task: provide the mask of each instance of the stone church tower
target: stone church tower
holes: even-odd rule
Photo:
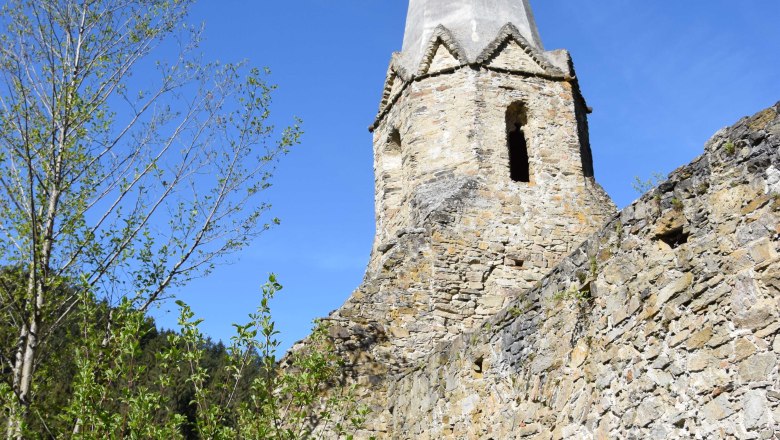
[[[403,49],[392,56],[378,114],[372,126],[376,185],[376,236],[364,282],[327,321],[337,349],[346,356],[345,381],[356,384],[357,401],[372,411],[357,438],[399,439],[542,439],[681,438],[769,438],[780,432],[778,393],[780,354],[780,251],[778,247],[780,103],[717,134],[706,145],[705,154],[619,214],[594,177],[585,103],[568,52],[544,50],[527,0],[410,0]],[[314,428],[327,434],[328,426]]]
[[[613,204],[594,179],[591,150],[588,139],[587,111],[569,55],[565,50],[544,50],[527,0],[411,0],[402,51],[392,55],[378,114],[372,126],[376,185],[376,236],[364,284],[329,319],[336,324],[333,333],[350,351],[357,380],[381,388],[381,381],[412,366],[439,344],[475,327],[536,284],[551,268],[616,212]]]

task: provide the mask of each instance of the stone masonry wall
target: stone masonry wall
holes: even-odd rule
[[[533,288],[518,294],[502,311],[475,330],[452,339],[402,373],[385,379],[390,388],[380,396],[387,422],[378,433],[382,439],[511,439],[619,439],[714,438],[768,439],[780,434],[780,240],[780,103],[717,134],[706,145],[704,155],[671,174],[670,179],[627,208],[559,264]],[[479,269],[485,260],[464,261]]]
[[[343,306],[329,316],[333,337],[349,361],[347,371],[350,381],[357,382],[360,401],[376,410],[368,428],[378,434],[387,432],[392,415],[384,405],[389,382],[397,374],[416,365],[439,344],[477,327],[538,281],[616,212],[611,200],[593,178],[589,151],[586,165],[581,155],[588,138],[583,101],[575,78],[545,64],[532,73],[526,72],[528,63],[538,62],[516,44],[496,44],[496,53],[479,64],[451,65],[455,57],[443,44],[432,48],[426,74],[406,80],[400,87],[391,70],[388,89],[397,96],[385,103],[374,130],[377,226],[376,239],[364,281]],[[528,147],[531,182],[512,182],[507,141],[507,109],[521,101],[526,112],[524,132]],[[513,65],[519,66],[517,71],[506,70]],[[490,66],[500,61],[501,69]]]
[[[509,300],[534,285],[558,262],[616,211],[612,202],[592,177],[584,177],[580,155],[582,130],[578,123],[575,103],[578,92],[572,82],[482,69],[463,68],[451,73],[429,77],[411,83],[400,100],[375,131],[377,190],[377,237],[364,283],[330,319],[346,326],[367,325],[380,332],[385,343],[371,345],[372,356],[396,370],[406,368],[428,353],[435,344],[475,327],[504,307]],[[506,109],[519,100],[528,108],[527,138],[529,147],[531,183],[514,182],[510,179],[506,132]],[[351,332],[337,330],[338,334],[351,339]]]

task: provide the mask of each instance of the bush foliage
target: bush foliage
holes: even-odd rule
[[[329,337],[327,324],[317,322],[307,343],[289,354],[282,369],[276,354],[280,344],[268,302],[282,287],[272,275],[263,287],[260,305],[245,325],[234,324],[236,331],[228,345],[210,340],[198,329],[202,322],[183,301],[176,301],[180,311],[178,331],[157,329],[154,321],[125,301],[114,308],[90,295],[83,294],[78,308],[58,331],[53,343],[45,346],[30,411],[34,415],[24,427],[25,438],[109,439],[114,438],[150,439],[292,439],[315,438],[324,432],[348,438],[365,421],[366,411],[357,406],[351,389],[343,387],[342,362]],[[15,403],[11,389],[9,371],[4,371],[0,389],[0,403],[6,418]],[[72,293],[72,289],[63,289],[63,294]]]

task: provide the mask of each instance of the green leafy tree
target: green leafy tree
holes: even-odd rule
[[[268,303],[282,287],[273,275],[264,286],[261,304],[246,325],[235,325],[236,333],[228,347],[217,356],[208,353],[209,345],[199,329],[201,322],[184,302],[180,301],[179,332],[167,334],[168,344],[157,353],[154,362],[143,362],[140,342],[147,331],[142,313],[132,308],[127,300],[117,308],[109,345],[101,343],[102,336],[98,333],[86,336],[89,343],[79,348],[77,373],[70,402],[62,417],[74,429],[58,433],[57,438],[98,439],[115,438],[164,439],[176,438],[292,440],[331,437],[347,438],[364,423],[367,412],[356,403],[352,390],[342,385],[343,362],[328,335],[327,325],[317,323],[309,342],[289,355],[282,369],[276,355],[279,341]],[[189,404],[193,411],[191,417],[167,410],[176,403],[175,393],[169,392],[182,377],[192,392]],[[88,320],[96,318],[97,308],[85,308],[82,316]],[[221,366],[213,369],[204,359],[221,359]]]
[[[276,355],[280,343],[276,338],[278,334],[272,319],[269,302],[281,287],[273,274],[262,290],[263,294],[260,306],[246,326],[236,326],[237,334],[230,349],[235,359],[233,370],[237,375],[244,361],[239,361],[243,353],[258,353],[261,371],[251,383],[249,397],[238,408],[237,414],[239,438],[286,440],[317,438],[326,435],[348,438],[364,424],[368,411],[356,403],[354,388],[344,386],[344,360],[328,335],[329,326],[324,321],[317,321],[305,344],[291,350],[283,362],[284,366],[280,368]]]
[[[107,309],[100,341],[86,343],[78,356],[78,372],[90,371],[105,362],[86,354],[100,352],[124,364],[137,362],[136,344],[114,335],[117,329],[132,329],[141,322],[130,318],[130,309],[143,313],[172,288],[209,272],[225,256],[243,247],[276,220],[265,218],[269,207],[259,196],[267,188],[277,159],[299,140],[300,131],[297,124],[277,131],[269,122],[272,87],[265,82],[265,72],[240,65],[203,62],[197,50],[201,29],[184,24],[192,0],[7,0],[0,16],[0,266],[17,268],[26,279],[0,289],[0,310],[4,313],[1,356],[5,381],[0,388],[0,400],[6,412],[8,438],[21,438],[34,417],[30,409],[56,333],[78,307],[100,297],[119,307]],[[103,381],[79,375],[80,399],[88,403],[104,392],[105,382],[130,380],[115,370],[101,372]],[[155,395],[141,393],[136,400],[121,401],[128,409],[121,422],[129,426],[148,426],[141,412],[160,404]],[[172,60],[152,61],[162,50],[178,54]],[[118,421],[100,416],[89,424],[113,424]],[[88,425],[86,418],[75,425],[76,434]],[[60,294],[65,282],[70,284],[67,294]]]

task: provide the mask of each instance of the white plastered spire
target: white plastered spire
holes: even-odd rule
[[[475,61],[480,54],[497,36],[502,28],[509,23],[515,26],[528,43],[542,53],[543,48],[528,0],[410,0],[402,52],[400,60],[404,68],[411,72],[416,71],[438,26],[443,26],[448,29],[471,63]]]

